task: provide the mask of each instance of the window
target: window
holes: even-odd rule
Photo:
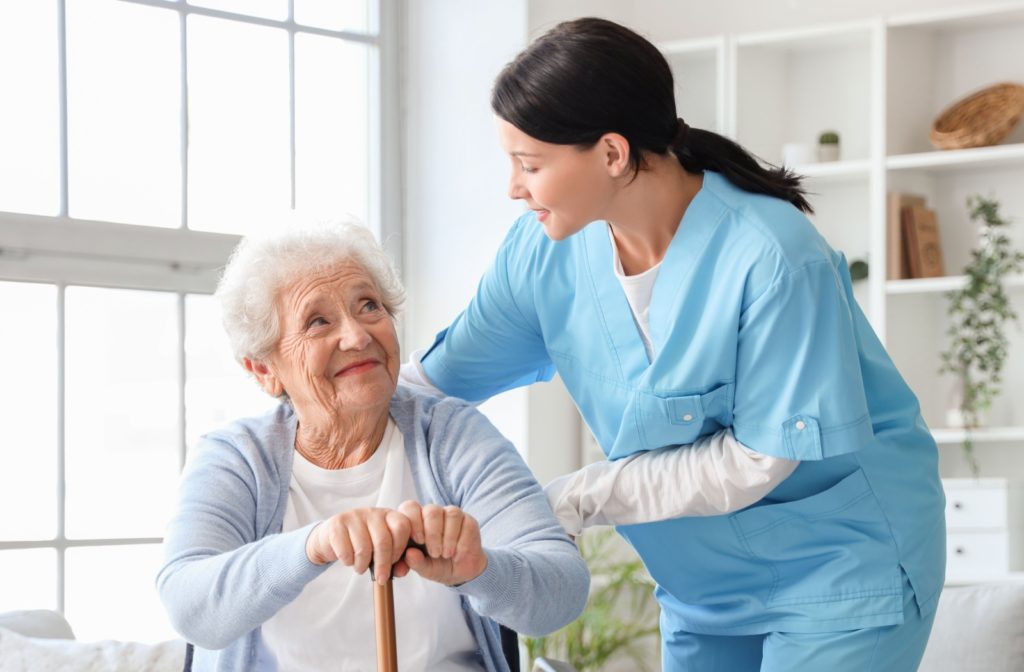
[[[325,219],[356,217],[381,235],[396,230],[384,220],[390,172],[381,169],[394,144],[384,139],[396,119],[388,42],[389,4],[371,0],[13,0],[0,4],[0,89],[11,102],[0,107],[0,358],[6,384],[0,389],[0,508],[0,609],[49,608],[64,611],[79,638],[155,640],[173,637],[152,585],[160,559],[159,546],[187,449],[205,431],[275,403],[252,383],[232,358],[212,296],[218,272],[241,235],[287,225],[289,211]]]

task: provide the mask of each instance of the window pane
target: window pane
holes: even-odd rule
[[[66,290],[66,401],[67,533],[70,538],[103,538],[133,536],[160,536],[169,517],[178,474],[179,444],[178,411],[177,297],[172,294],[149,292],[71,287]]]
[[[181,195],[180,72],[179,29],[177,13],[113,0],[67,0],[69,215],[80,218],[167,227],[180,226]]]
[[[188,4],[192,5],[247,15],[280,20],[286,20],[288,13],[288,5],[287,0],[189,0]]]
[[[0,283],[0,304],[3,308],[3,318],[0,322],[0,367],[5,382],[0,388],[0,407],[11,412],[12,421],[0,422],[0,512],[0,539],[23,540],[53,538],[56,533],[56,497],[57,349],[57,325],[56,288],[48,285]]]
[[[6,0],[0,3],[0,86],[5,102],[0,105],[0,188],[0,210],[47,215],[57,214],[59,207],[59,125],[56,22],[56,3],[36,0]]]
[[[300,24],[325,29],[358,32],[369,32],[376,29],[370,27],[370,8],[371,0],[295,0],[294,7],[295,21]]]
[[[306,213],[319,217],[332,218],[350,214],[366,223],[368,196],[368,47],[335,39],[299,33],[296,38],[296,207]]]
[[[161,563],[161,549],[159,545],[151,545],[71,548],[67,552],[67,617],[78,640],[118,639],[153,643],[177,637],[170,624],[159,600],[154,580]]]
[[[186,337],[185,344],[187,377],[185,390],[187,446],[193,447],[201,435],[239,418],[261,414],[277,405],[277,401],[261,390],[254,381],[235,360],[220,320],[220,311],[216,300],[212,296],[190,295],[186,299]]]
[[[290,206],[290,173],[288,43],[285,31],[192,15],[188,20],[189,182],[189,227],[198,230],[238,233],[251,233],[277,223]]]
[[[56,571],[56,551],[52,549],[28,549],[20,550],[0,551],[0,612],[21,609],[56,609],[57,580]]]

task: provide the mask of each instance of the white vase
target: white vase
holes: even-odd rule
[[[962,410],[963,396],[963,384],[961,380],[957,379],[951,384],[947,398],[945,416],[945,427],[953,429],[962,429],[966,427],[966,419]],[[987,413],[980,411],[976,415],[977,424],[974,429],[985,426],[987,419]]]
[[[782,161],[784,166],[788,168],[793,168],[814,162],[813,146],[809,143],[792,142],[790,143],[785,143],[782,148]]]
[[[839,144],[818,144],[818,161],[823,162],[838,161],[840,157],[840,148]]]

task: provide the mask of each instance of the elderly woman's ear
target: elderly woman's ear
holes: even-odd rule
[[[263,363],[254,361],[249,358],[243,358],[243,365],[256,379],[261,388],[270,395],[274,397],[280,397],[284,392],[282,384],[275,374]]]

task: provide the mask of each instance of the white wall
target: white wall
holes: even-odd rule
[[[506,196],[510,162],[499,147],[489,102],[491,87],[498,73],[527,43],[527,0],[486,3],[469,0],[404,1],[405,14],[403,67],[404,217],[403,265],[409,297],[403,319],[405,353],[430,345],[436,332],[448,325],[473,295],[479,278],[490,264],[508,229],[524,207]],[[483,410],[526,456],[541,482],[578,466],[578,425],[574,408],[559,382],[507,393],[484,404]]]
[[[469,0],[407,1],[403,82],[405,221],[404,262],[409,295],[404,322],[407,347],[423,347],[455,316],[471,296],[479,277],[488,266],[505,232],[523,209],[507,197],[508,160],[500,150],[489,105],[490,86],[499,71],[526,44],[526,3],[522,0],[485,4]]]
[[[623,23],[656,42],[661,42],[730,33],[758,32],[870,18],[878,16],[922,12],[953,7],[964,7],[975,3],[965,0],[701,0],[529,0],[529,35],[534,37],[561,21],[582,16],[599,16]],[[1014,0],[984,0],[987,5],[1005,4]]]

